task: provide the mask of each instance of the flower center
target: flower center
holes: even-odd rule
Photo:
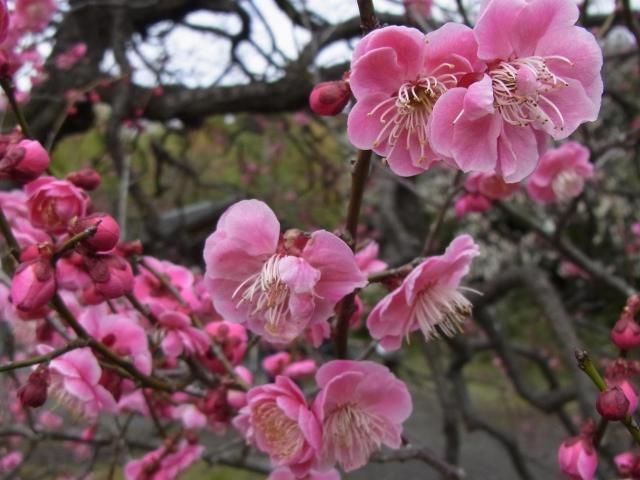
[[[584,181],[583,177],[573,170],[565,170],[556,175],[552,182],[552,189],[556,196],[560,200],[566,200],[577,197],[582,192],[584,185]]]
[[[527,126],[533,123],[542,124],[550,123],[554,129],[560,130],[564,128],[565,121],[559,109],[546,95],[551,92],[569,86],[566,81],[552,73],[548,67],[547,61],[554,60],[572,64],[570,60],[561,56],[533,56],[501,63],[489,71],[492,82],[494,97],[494,104],[506,122],[515,126]]]
[[[325,418],[324,425],[323,450],[332,457],[336,459],[348,470],[364,465],[372,452],[380,449],[386,428],[384,420],[375,415],[360,408],[354,404],[348,403],[337,407]]]
[[[413,314],[426,339],[437,338],[442,334],[451,337],[461,332],[461,325],[471,315],[472,305],[470,301],[456,289],[439,283],[435,283],[421,291],[418,295],[413,308]]]
[[[280,255],[272,255],[263,265],[261,271],[251,276],[238,287],[231,298],[241,297],[237,307],[246,302],[252,305],[251,315],[264,314],[266,321],[265,330],[273,335],[277,335],[282,329],[282,321],[287,311],[290,292],[289,288],[280,277],[279,267]]]
[[[256,405],[252,412],[253,422],[256,428],[258,429],[262,436],[269,454],[278,461],[283,461],[293,457],[304,447],[304,437],[297,423],[285,415],[283,411],[278,407],[275,401],[265,401]]]
[[[438,98],[444,94],[448,89],[456,86],[457,80],[456,74],[448,73],[440,75],[424,77],[415,81],[404,83],[399,89],[396,95],[379,103],[367,114],[370,116],[379,115],[379,121],[383,126],[373,144],[374,149],[386,141],[391,149],[386,153],[388,157],[395,149],[402,134],[406,134],[405,147],[409,151],[413,141],[417,141],[420,148],[420,156],[418,163],[426,161],[426,148],[428,144],[428,133],[427,124],[429,117]],[[433,72],[445,68],[452,69],[453,65],[443,64]]]

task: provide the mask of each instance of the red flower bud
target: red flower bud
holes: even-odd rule
[[[83,292],[83,300],[85,303],[94,304],[100,303],[108,299],[115,299],[133,290],[133,273],[131,267],[128,262],[121,257],[116,255],[98,255],[84,258],[85,268],[93,284]]]
[[[116,220],[111,216],[105,213],[95,213],[79,219],[74,222],[70,230],[73,235],[78,234],[87,229],[95,226],[97,229],[95,234],[86,239],[81,243],[95,253],[107,253],[112,251],[118,244],[120,233],[120,229]]]
[[[622,420],[626,417],[630,403],[623,390],[618,385],[599,394],[596,404],[596,408],[600,415],[607,420],[612,421]]]
[[[349,100],[351,95],[351,91],[348,83],[342,80],[318,83],[312,90],[309,99],[309,104],[312,111],[318,115],[327,116],[335,116],[342,112]]]
[[[77,171],[71,173],[66,176],[66,180],[83,189],[87,191],[91,191],[96,189],[101,183],[101,177],[99,173],[95,170],[91,168],[84,168]]]
[[[18,310],[27,313],[34,311],[46,305],[52,298],[56,290],[56,282],[53,268],[48,258],[40,257],[20,264],[14,274],[11,285],[11,302]]]
[[[49,371],[47,365],[41,364],[29,377],[26,384],[18,390],[18,397],[22,405],[26,407],[36,408],[41,406],[47,401],[47,391],[49,383]]]
[[[624,315],[622,315],[613,328],[611,332],[611,339],[616,346],[621,349],[626,350],[638,347],[640,346],[640,327],[632,317]]]

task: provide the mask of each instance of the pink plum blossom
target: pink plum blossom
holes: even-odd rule
[[[44,29],[49,23],[57,8],[55,0],[16,0],[15,9],[15,20],[17,25],[22,28],[32,32],[38,32]]]
[[[150,256],[144,256],[139,275],[135,276],[134,293],[143,303],[147,303],[156,316],[168,311],[183,310],[187,307],[197,308],[199,303],[195,293],[195,276],[189,269],[171,262],[159,260]],[[163,276],[167,283],[176,289],[172,292],[158,276]]]
[[[353,94],[357,101],[348,118],[348,135],[352,145],[364,150],[372,150],[385,158],[393,171],[398,175],[409,176],[419,174],[443,158],[432,150],[431,114],[442,95],[456,86],[465,75],[484,69],[484,64],[478,61],[476,42],[471,29],[462,25],[450,23],[426,35],[416,29],[398,26],[390,26],[375,30],[362,39],[356,47],[353,55],[350,82]]]
[[[202,330],[192,326],[190,318],[186,315],[180,312],[173,312],[167,311],[158,317],[158,323],[163,335],[161,347],[165,354],[170,357],[177,357],[183,353],[200,355],[205,353],[209,346],[209,339],[206,333]]]
[[[37,179],[25,185],[25,190],[28,196],[27,204],[29,209],[29,217],[33,225],[54,234],[64,233],[71,219],[84,216],[87,212],[90,202],[89,198],[84,190],[80,189],[67,180],[59,180],[54,177],[45,176]]]
[[[55,58],[55,64],[58,69],[63,70],[67,70],[71,68],[80,60],[86,55],[87,49],[87,44],[83,42],[80,42],[75,44],[70,47],[65,51],[59,54]]]
[[[567,138],[582,123],[596,120],[600,108],[603,85],[601,76],[602,52],[591,32],[574,25],[580,13],[573,0],[489,0],[473,30],[478,46],[478,56],[488,64],[488,68],[476,83],[451,89],[440,98],[433,109],[432,146],[439,154],[453,159],[458,167],[464,171],[497,172],[509,183],[520,181],[532,173],[536,166],[547,134],[557,140]]]
[[[340,480],[341,478],[340,473],[336,469],[332,469],[325,472],[319,472],[312,470],[304,477],[301,480]],[[289,468],[281,467],[273,471],[272,471],[267,480],[300,480],[300,479],[300,477],[295,476]]]
[[[316,381],[320,390],[314,402],[313,408],[322,426],[323,436],[320,464],[323,468],[332,466],[337,462],[348,472],[364,466],[372,453],[380,449],[383,444],[396,450],[401,444],[402,423],[409,417],[412,411],[411,397],[405,384],[394,376],[387,368],[374,362],[362,361],[335,360],[327,363],[320,367],[316,375]]]
[[[481,213],[490,209],[492,205],[493,200],[507,198],[519,188],[519,183],[506,183],[502,177],[493,173],[472,172],[466,179],[464,185],[466,193],[457,199],[454,208],[458,217],[464,216],[467,213],[474,212]]]
[[[262,366],[263,370],[267,372],[270,377],[274,378],[281,374],[284,370],[291,362],[291,356],[288,352],[282,351],[265,357],[262,362]]]
[[[0,472],[10,472],[22,464],[23,460],[23,456],[21,452],[15,451],[16,452],[11,452],[4,456],[0,457]]]
[[[256,200],[245,200],[232,205],[220,218],[216,230],[207,240],[204,251],[206,270],[205,280],[215,308],[227,321],[246,324],[248,329],[274,343],[289,343],[297,337],[310,325],[326,324],[337,302],[355,289],[363,287],[366,283],[366,277],[358,268],[352,251],[340,238],[324,230],[314,232],[309,236],[297,231],[290,231],[281,236],[279,223],[273,211],[264,203]]]
[[[132,362],[140,372],[146,375],[151,374],[152,364],[151,354],[149,350],[147,336],[145,330],[139,325],[134,317],[124,314],[108,314],[105,304],[99,306],[87,307],[83,310],[79,318],[80,323],[90,335],[104,344],[117,354],[125,358],[130,358]]]
[[[454,205],[454,209],[456,213],[456,216],[461,217],[469,213],[482,213],[491,209],[492,204],[490,200],[483,195],[476,193],[466,193],[457,199]]]
[[[191,444],[187,440],[183,440],[169,448],[164,445],[153,451],[148,453],[140,459],[131,461],[126,464],[124,470],[124,476],[125,480],[137,480],[144,478],[147,480],[172,480],[177,478],[179,474],[186,470],[201,457],[204,450],[203,446],[196,444]]]
[[[315,463],[317,454],[322,442],[322,432],[318,420],[307,404],[306,398],[300,388],[287,377],[279,376],[274,383],[252,388],[247,395],[247,405],[233,421],[234,426],[243,434],[247,441],[269,455],[274,466],[288,466],[298,478],[307,475]]]
[[[356,262],[361,271],[368,274],[379,272],[384,270],[388,267],[387,263],[379,259],[379,244],[374,241],[370,241],[365,247],[357,251],[355,255]]]
[[[51,241],[51,237],[42,229],[34,227],[29,220],[29,211],[27,207],[27,195],[21,190],[13,190],[11,191],[0,192],[0,206],[3,210],[7,218],[20,247],[24,248],[30,245]]]
[[[585,181],[593,176],[593,165],[589,162],[590,152],[586,147],[576,142],[567,142],[558,148],[549,150],[542,155],[536,169],[527,181],[527,191],[531,198],[537,202],[542,204],[571,199],[579,195],[583,190]]]
[[[468,273],[473,258],[479,254],[479,248],[469,235],[461,235],[453,240],[443,255],[430,257],[417,266],[404,280],[401,286],[385,297],[374,307],[367,320],[367,326],[373,338],[380,340],[380,344],[387,350],[395,350],[400,347],[403,337],[407,337],[412,331],[421,330],[427,340],[443,333],[449,336],[454,335],[460,328],[461,323],[470,315],[472,304],[459,291],[460,280]]]
[[[219,347],[231,364],[235,366],[241,362],[246,351],[248,338],[246,330],[242,325],[224,321],[212,322],[206,325],[205,330],[209,336]],[[214,371],[221,374],[225,372],[225,368],[214,355],[207,355],[206,364]]]
[[[50,363],[50,370],[52,374],[52,387],[58,395],[68,400],[89,418],[95,418],[101,411],[116,412],[116,403],[112,395],[100,383],[102,375],[102,370],[90,348],[81,348],[69,352],[54,359]],[[45,352],[52,349],[49,347],[41,346],[40,348]]]
[[[561,472],[571,480],[593,480],[598,463],[598,458],[597,453],[592,444],[592,439],[588,436],[581,435],[565,440],[561,445],[558,452],[558,460]]]

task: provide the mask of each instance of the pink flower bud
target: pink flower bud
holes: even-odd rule
[[[0,164],[0,176],[23,182],[28,182],[33,180],[43,174],[49,165],[49,155],[39,142],[32,140],[22,140],[16,144],[9,145],[5,152]]]
[[[97,189],[101,182],[101,177],[99,173],[95,170],[91,168],[85,168],[69,173],[66,177],[67,180],[72,183],[76,186],[83,189],[87,191],[91,191]]]
[[[632,317],[623,315],[616,323],[611,332],[611,339],[616,346],[624,350],[635,348],[640,346],[640,327]]]
[[[105,213],[95,213],[82,218],[74,222],[70,230],[73,235],[78,234],[87,229],[94,226],[97,228],[95,234],[83,241],[83,245],[96,253],[107,253],[112,251],[118,244],[120,233],[120,229],[116,220],[111,216]]]
[[[626,417],[630,402],[623,391],[618,385],[599,394],[596,404],[596,408],[602,417],[610,421],[616,421],[624,419]]]
[[[59,180],[53,177],[41,177],[25,185],[25,190],[28,195],[27,205],[29,209],[29,216],[33,226],[43,229],[53,234],[60,234],[66,232],[69,222],[75,217],[84,217],[88,208],[90,201],[85,191],[78,188],[70,182],[65,180]]]
[[[99,256],[85,257],[84,261],[87,272],[93,283],[92,285],[83,292],[83,300],[87,303],[96,304],[108,299],[114,299],[132,291],[133,287],[133,275],[130,264],[121,257],[116,255],[97,255]]]
[[[318,115],[327,116],[335,116],[342,112],[349,100],[351,95],[349,84],[343,80],[318,83],[312,90],[309,99],[309,104],[312,111]]]
[[[583,436],[577,436],[565,440],[561,445],[558,452],[558,459],[561,472],[573,480],[592,480],[598,465],[598,458],[590,438]]]
[[[37,368],[29,377],[26,384],[19,389],[18,393],[18,397],[23,407],[37,408],[43,405],[47,399],[47,391],[49,384],[49,371],[47,366],[41,363]]]
[[[636,473],[639,467],[638,462],[638,456],[631,451],[627,451],[617,455],[613,458],[616,465],[619,474],[625,478],[630,477]]]
[[[56,285],[54,271],[52,266],[48,258],[40,257],[20,264],[14,274],[11,285],[11,302],[18,310],[27,313],[34,311],[46,305],[52,298],[56,290]]]

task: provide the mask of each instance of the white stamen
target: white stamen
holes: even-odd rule
[[[419,293],[413,308],[413,315],[427,340],[440,337],[441,333],[450,337],[462,332],[461,325],[471,315],[472,305],[470,301],[455,288],[438,283],[429,286]]]
[[[542,124],[551,124],[555,130],[563,130],[565,125],[564,117],[557,106],[545,95],[569,85],[566,81],[552,73],[547,64],[548,60],[556,60],[573,65],[569,59],[559,56],[551,56],[545,57],[533,56],[501,63],[489,72],[492,82],[495,105],[505,121],[513,126],[527,126],[533,123]],[[531,95],[522,95],[518,93],[517,75],[520,69],[526,69],[534,75],[536,80],[536,92]],[[541,105],[542,103],[553,112],[557,118],[553,120]]]

